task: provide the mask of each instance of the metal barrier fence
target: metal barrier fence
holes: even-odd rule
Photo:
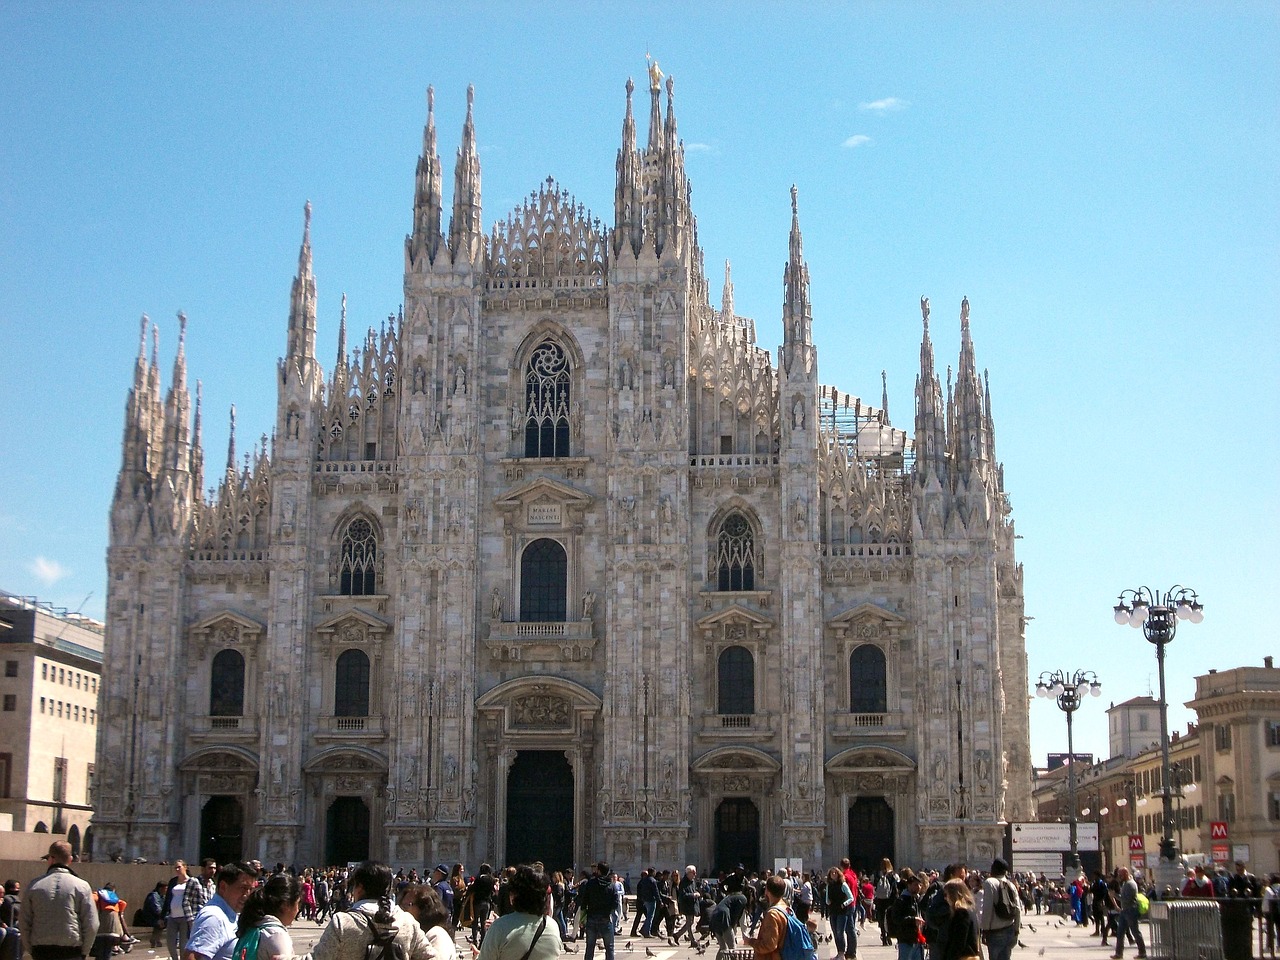
[[[1150,924],[1151,936],[1148,945],[1148,956],[1162,960],[1224,960],[1221,922],[1217,904],[1210,900],[1152,901],[1146,918]]]

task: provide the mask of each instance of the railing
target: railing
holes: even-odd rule
[[[692,455],[690,459],[690,467],[776,467],[780,461],[777,454],[743,454]]]
[[[720,723],[722,728],[750,728],[752,725],[753,715],[727,715],[723,714],[719,715]]]
[[[586,619],[566,621],[509,621],[491,620],[489,636],[485,643],[499,659],[508,660],[539,659],[580,660],[589,658],[596,643],[593,620]]]
[[[823,548],[824,555],[830,557],[873,558],[878,557],[906,557],[911,555],[910,545],[899,543],[864,543],[862,544],[826,544]]]
[[[219,716],[210,718],[209,724],[210,730],[239,730],[244,718],[239,716]]]
[[[773,714],[757,712],[752,714],[729,714],[707,713],[703,715],[703,721],[699,735],[710,740],[765,740],[772,736],[774,727]]]
[[[877,739],[902,739],[907,735],[900,713],[841,713],[831,714],[829,725],[830,735],[839,740],[846,739],[856,740],[869,737]]]
[[[854,727],[884,727],[887,714],[881,713],[861,713],[861,714],[850,714],[850,724]]]
[[[384,723],[382,716],[341,716],[332,715],[321,717],[319,733],[323,736],[348,735],[356,736],[363,735],[368,738],[377,738],[385,735]]]
[[[203,562],[224,562],[243,561],[264,562],[269,560],[269,549],[256,550],[226,549],[197,549],[189,552],[188,559],[192,561]]]
[[[396,462],[392,460],[353,460],[351,461],[323,461],[316,464],[316,472],[323,474],[352,473],[367,473],[392,474],[396,472]]]
[[[195,736],[208,736],[212,734],[224,737],[230,736],[234,738],[255,736],[257,731],[257,718],[251,715],[231,716],[205,716],[193,717],[191,731]]]

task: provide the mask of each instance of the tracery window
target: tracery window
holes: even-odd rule
[[[751,526],[743,515],[735,512],[729,515],[721,526],[717,541],[716,567],[718,572],[718,590],[723,591],[754,591],[754,538]]]
[[[565,622],[567,614],[567,556],[563,546],[555,540],[543,538],[534,541],[525,549],[521,557],[520,602],[520,621],[525,622]]]
[[[372,595],[376,593],[377,540],[371,522],[358,516],[348,524],[341,545],[339,593],[343,595],[354,596]]]
[[[864,644],[857,647],[850,655],[849,680],[850,688],[850,713],[887,713],[887,675],[885,655],[880,648],[872,644]]]
[[[717,683],[717,714],[748,715],[755,713],[754,678],[754,662],[751,652],[744,647],[735,645],[724,649],[718,658]]]
[[[209,715],[215,717],[243,717],[245,665],[243,657],[238,651],[227,649],[219,652],[213,659],[211,667]]]
[[[525,456],[529,458],[548,458],[569,456],[569,444],[570,374],[567,357],[563,348],[553,340],[546,340],[536,348],[526,367],[525,390]]]
[[[338,657],[335,666],[335,686],[334,715],[341,717],[367,717],[369,713],[369,689],[370,665],[368,656],[362,650],[347,650]]]

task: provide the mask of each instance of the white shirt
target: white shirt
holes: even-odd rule
[[[183,906],[183,902],[188,881],[174,884],[170,896],[170,917],[180,919],[184,918]]]

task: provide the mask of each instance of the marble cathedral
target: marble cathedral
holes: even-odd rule
[[[242,856],[320,865],[377,856],[399,865],[539,859],[556,868],[604,857],[623,871],[647,865],[768,865],[784,855],[818,867],[850,854],[856,863],[986,861],[1001,847],[1002,821],[1031,817],[1022,578],[986,385],[976,366],[966,300],[955,382],[936,374],[926,299],[912,430],[892,427],[886,410],[821,381],[795,188],[777,360],[757,344],[754,321],[735,312],[728,266],[719,307],[711,302],[669,80],[650,73],[648,142],[638,145],[629,80],[611,224],[602,223],[550,177],[485,233],[470,89],[448,216],[430,97],[405,254],[402,311],[348,348],[345,299],[335,367],[326,375],[317,357],[309,205],[292,293],[273,435],[238,459],[234,445],[210,495],[204,490],[199,389],[193,414],[181,336],[169,389],[162,394],[157,338],[144,332],[127,404],[121,469],[111,509],[106,670],[94,844],[98,857]]]

